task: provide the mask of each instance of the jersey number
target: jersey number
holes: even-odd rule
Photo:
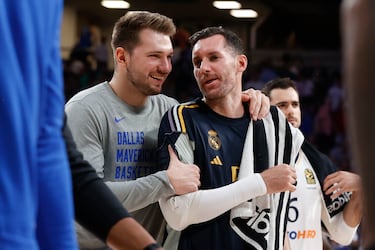
[[[294,202],[297,202],[297,197],[293,197],[295,198],[290,199],[288,203],[288,221],[291,222],[296,222],[299,216],[299,212],[297,207],[291,204]]]

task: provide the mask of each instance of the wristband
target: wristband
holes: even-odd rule
[[[150,244],[143,249],[144,250],[153,250],[157,249],[161,247],[158,243],[152,243]]]

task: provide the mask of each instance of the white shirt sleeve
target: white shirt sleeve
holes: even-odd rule
[[[160,199],[159,202],[162,212],[169,226],[178,231],[182,230],[190,225],[207,221],[212,219],[220,215],[238,205],[252,198],[266,194],[267,190],[266,186],[260,174],[254,174],[252,175],[225,186],[219,188],[206,190],[201,190],[191,193],[179,196],[174,196]]]
[[[328,232],[329,236],[329,238],[342,245],[349,245],[352,241],[358,227],[352,227],[346,224],[346,223],[343,217],[343,212],[341,212],[336,215],[332,218],[330,218],[327,212],[323,207],[322,209],[322,220]]]

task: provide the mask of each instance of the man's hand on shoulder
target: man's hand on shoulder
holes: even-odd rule
[[[249,89],[242,92],[242,102],[249,102],[249,111],[251,115],[253,120],[261,119],[265,117],[270,111],[270,99],[259,90],[251,89]]]

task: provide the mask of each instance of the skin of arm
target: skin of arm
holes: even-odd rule
[[[345,171],[338,171],[333,173],[326,177],[323,188],[326,194],[331,194],[331,198],[334,199],[336,198],[344,192],[352,192],[351,198],[349,203],[345,207],[343,211],[343,218],[348,226],[353,227],[357,227],[361,221],[362,217],[362,213],[363,207],[361,180],[360,176],[354,173],[349,172]],[[336,189],[339,187],[339,191]],[[333,184],[337,183],[337,185]]]
[[[358,226],[361,221],[362,217],[363,203],[362,197],[361,199],[362,194],[355,192],[353,192],[350,201],[343,211],[344,215],[343,216],[345,221],[349,226],[354,227]]]
[[[149,233],[136,221],[132,217],[127,217],[117,222],[111,229],[108,236],[107,240],[107,244],[111,249],[118,250],[132,250],[143,249],[147,246],[156,242]],[[161,247],[156,249],[162,250]]]

